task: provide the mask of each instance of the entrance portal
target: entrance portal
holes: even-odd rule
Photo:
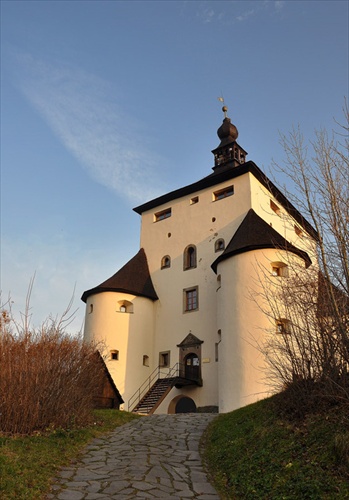
[[[195,385],[202,386],[201,365],[201,346],[203,342],[190,332],[181,343],[176,346],[179,348],[179,376],[187,381],[185,385]]]
[[[185,378],[189,380],[193,380],[196,381],[201,378],[200,377],[200,363],[199,358],[196,354],[192,353],[190,353],[184,358],[185,372]]]

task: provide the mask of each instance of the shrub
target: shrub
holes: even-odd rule
[[[1,318],[7,318],[0,324],[0,431],[4,433],[28,434],[50,428],[67,428],[78,425],[85,425],[90,417],[94,398],[100,390],[102,381],[101,363],[96,354],[96,346],[82,342],[81,335],[73,336],[64,332],[63,321],[50,318],[38,329],[30,328],[27,321],[23,321],[23,325],[19,327],[10,314],[3,314]]]

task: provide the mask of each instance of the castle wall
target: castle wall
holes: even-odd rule
[[[255,250],[232,256],[218,264],[217,276],[210,266],[223,251],[215,246],[217,240],[223,239],[226,247],[251,208],[287,240],[310,254],[311,260],[316,261],[315,244],[295,221],[249,171],[238,177],[156,207],[143,213],[141,224],[141,246],[146,253],[150,275],[159,300],[153,301],[128,294],[105,292],[88,297],[86,309],[85,338],[104,341],[108,368],[126,404],[132,395],[162,361],[164,353],[168,362],[161,372],[166,372],[180,361],[179,344],[191,333],[202,342],[200,361],[202,386],[189,386],[172,390],[155,412],[166,413],[172,400],[181,395],[192,397],[197,407],[219,406],[219,412],[227,412],[267,396],[271,389],[265,377],[265,359],[258,346],[272,326],[270,320],[258,301],[262,299],[259,291],[261,278],[277,280],[272,274],[272,263],[287,265],[296,260],[301,270],[305,268],[303,260],[282,250],[274,249]],[[198,293],[198,307],[189,311],[185,308],[185,292],[195,288]],[[196,265],[185,270],[183,255],[189,244],[196,249]],[[219,199],[216,193],[228,188],[235,193]],[[125,312],[120,312],[120,304],[124,301],[133,306]],[[111,351],[118,351],[118,359],[111,359]],[[170,262],[169,267],[162,266],[165,256]],[[163,215],[170,208],[171,215]]]
[[[218,286],[217,277],[211,268],[212,263],[222,252],[215,252],[215,243],[219,238],[223,238],[226,246],[250,207],[250,190],[248,173],[231,181],[227,181],[208,189],[174,200],[168,205],[159,206],[153,211],[148,211],[142,215],[141,245],[145,250],[153,283],[159,297],[155,304],[154,369],[158,361],[157,354],[164,351],[170,351],[170,365],[172,366],[179,361],[179,350],[177,346],[190,332],[203,341],[201,363],[203,387],[189,387],[179,390],[173,389],[157,412],[167,411],[168,400],[179,394],[189,394],[198,406],[218,405],[218,365],[216,359],[216,344],[220,341],[217,332],[216,290]],[[199,302],[198,310],[189,312],[183,311],[183,290],[198,286]],[[191,244],[195,245],[197,250],[197,268],[183,270],[183,253],[186,247]],[[213,192],[234,185],[234,195],[213,202]],[[171,217],[154,223],[154,214],[170,207],[172,211]],[[171,259],[171,268],[161,269],[161,258],[168,254]],[[199,201],[191,203],[192,199],[197,197]]]

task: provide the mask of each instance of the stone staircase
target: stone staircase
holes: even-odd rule
[[[132,410],[132,412],[145,415],[149,415],[153,413],[163,400],[170,391],[177,381],[177,377],[168,377],[166,378],[158,379],[144,396],[137,404]]]

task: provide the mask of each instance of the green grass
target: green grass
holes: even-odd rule
[[[224,499],[315,499],[349,499],[349,421],[348,408],[336,407],[316,415],[309,415],[302,420],[292,422],[279,416],[275,410],[274,399],[271,398],[227,414],[221,415],[211,423],[203,439],[204,459],[214,484]]]
[[[270,398],[228,414],[220,415],[209,426],[202,442],[205,462],[215,486],[224,499],[269,499],[273,500],[302,499],[349,499],[349,413],[347,408],[337,407],[293,422],[282,418],[275,411],[274,399]],[[58,430],[27,437],[0,437],[0,499],[5,500],[20,499],[31,500],[43,498],[49,489],[51,480],[56,474],[58,469],[76,459],[84,447],[92,438],[108,432],[134,418],[133,414],[111,410],[100,410],[95,412],[95,424],[85,429]]]
[[[37,500],[43,497],[48,492],[51,480],[55,475],[60,467],[69,464],[72,459],[77,457],[86,444],[93,438],[108,432],[121,425],[137,417],[130,413],[113,410],[98,410],[94,412],[95,421],[91,426],[83,429],[57,430],[32,436],[18,436],[12,437],[0,436],[0,499],[5,500],[18,499]]]

